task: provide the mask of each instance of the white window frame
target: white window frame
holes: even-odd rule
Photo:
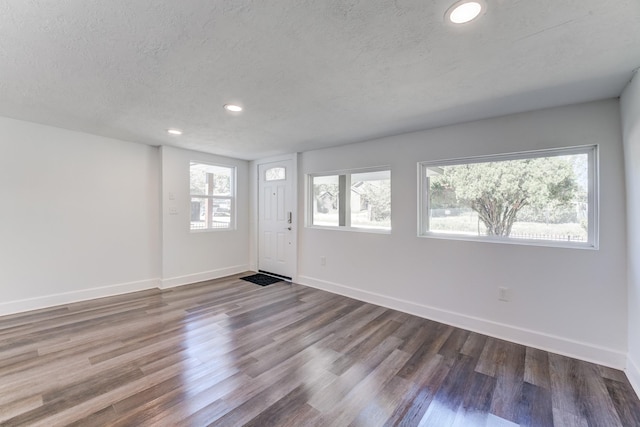
[[[417,163],[418,175],[418,237],[453,240],[457,240],[525,245],[598,250],[599,246],[599,152],[598,145],[569,147],[518,152],[503,154],[480,156],[421,162]],[[568,155],[588,154],[588,215],[588,237],[587,242],[540,240],[526,239],[497,236],[485,236],[463,235],[429,231],[429,200],[428,191],[430,187],[427,175],[427,168],[476,163],[480,163]]]
[[[226,228],[211,228],[207,223],[207,228],[199,229],[191,229],[191,217],[189,214],[189,230],[191,233],[214,232],[219,232],[232,231],[236,230],[236,194],[237,170],[236,166],[224,164],[208,162],[199,160],[191,160],[189,163],[189,202],[191,207],[192,198],[220,200],[230,200],[230,217],[229,226]],[[190,175],[192,164],[199,164],[207,166],[211,166],[229,169],[231,178],[230,187],[230,196],[191,194],[191,180]]]
[[[313,225],[313,178],[327,176],[345,176],[345,182],[344,189],[351,189],[351,175],[362,173],[388,171],[390,175],[390,183],[392,182],[391,177],[392,174],[390,166],[379,166],[376,167],[342,170],[327,172],[307,174],[305,177],[306,197],[305,228],[332,230],[351,231],[384,234],[391,234],[392,225],[388,229],[359,227],[351,225],[351,197],[344,197],[344,217],[345,224],[332,226],[326,225]]]

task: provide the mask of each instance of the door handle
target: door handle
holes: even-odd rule
[[[292,213],[290,210],[288,213],[288,221],[287,221],[290,225],[292,222]],[[289,229],[291,229],[290,227]]]

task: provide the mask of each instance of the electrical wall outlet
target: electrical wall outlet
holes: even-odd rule
[[[326,258],[327,257],[323,256],[321,257],[320,258],[320,262],[321,266],[326,266]]]

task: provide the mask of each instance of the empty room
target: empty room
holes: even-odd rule
[[[371,0],[292,1],[4,0],[0,8],[0,425],[13,426],[591,426],[640,426],[640,78],[640,5],[637,1]]]

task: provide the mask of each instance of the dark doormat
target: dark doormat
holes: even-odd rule
[[[282,281],[282,279],[276,278],[263,274],[256,274],[240,278],[241,279],[261,286],[265,286],[273,284]]]

